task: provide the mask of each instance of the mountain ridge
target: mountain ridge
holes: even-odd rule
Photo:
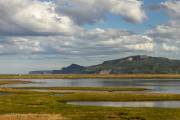
[[[69,66],[65,67],[60,70],[52,70],[48,72],[46,71],[31,71],[30,74],[132,74],[148,73],[151,74],[159,74],[176,73],[180,73],[180,60],[172,59],[161,57],[155,57],[144,55],[137,55],[135,56],[131,56],[119,59],[105,61],[100,64],[96,65],[88,66],[83,66],[76,64],[72,64]]]

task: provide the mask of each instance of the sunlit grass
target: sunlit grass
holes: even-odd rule
[[[0,115],[0,120],[65,120],[65,118],[64,118],[59,114],[7,114],[5,115]]]
[[[180,95],[176,94],[156,94],[150,93],[146,94],[134,93],[133,94],[129,93],[119,93],[109,92],[105,93],[100,91],[95,93],[84,93],[74,92],[70,94],[60,93],[58,94],[63,94],[62,96],[58,96],[53,92],[39,92],[29,91],[18,89],[18,90],[10,88],[1,88],[0,92],[6,92],[11,93],[4,96],[0,96],[0,111],[1,117],[6,117],[7,114],[14,113],[15,117],[13,116],[11,120],[19,120],[15,119],[17,114],[22,119],[30,114],[35,115],[34,117],[36,118],[36,115],[40,115],[44,114],[44,115],[48,114],[50,118],[54,115],[61,115],[61,118],[64,118],[72,120],[117,120],[173,120],[180,120],[180,108],[175,109],[161,108],[124,108],[102,107],[95,107],[81,106],[67,105],[66,102],[69,101],[140,101],[167,100],[180,100]],[[2,119],[5,120],[7,119]]]
[[[180,78],[180,74],[103,74],[105,75],[97,74],[51,74],[39,75],[35,75],[28,74],[24,75],[0,75],[0,79],[71,79],[88,78],[100,78],[104,79],[113,78],[120,78],[124,79],[128,78],[135,79],[153,79],[157,78],[162,79],[176,79]]]
[[[24,84],[33,83],[29,81],[13,80],[0,80],[0,85],[11,84]]]

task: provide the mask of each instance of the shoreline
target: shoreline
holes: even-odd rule
[[[99,74],[21,74],[23,75],[13,74],[5,75],[1,74],[0,76],[0,80],[3,79],[180,79],[180,74],[103,74],[105,75]]]

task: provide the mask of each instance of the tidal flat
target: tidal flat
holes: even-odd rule
[[[150,107],[144,106],[146,107],[121,107],[99,106],[93,106],[87,105],[83,106],[79,105],[67,104],[69,102],[75,102],[79,101],[86,102],[90,101],[93,102],[129,102],[159,102],[160,105],[162,101],[163,102],[180,102],[180,94],[172,93],[159,93],[147,92],[149,89],[141,87],[119,86],[109,87],[111,86],[86,87],[79,87],[81,86],[73,87],[44,87],[41,86],[37,87],[13,87],[15,88],[8,87],[4,87],[0,88],[0,93],[3,93],[0,96],[0,119],[7,120],[44,120],[45,118],[49,120],[172,120],[180,120],[180,107],[173,108],[169,107],[155,107],[157,106]],[[32,84],[32,81],[26,81],[26,79],[11,80],[4,80],[0,80],[0,85],[12,85],[21,84],[23,85]],[[174,85],[174,84],[178,85],[179,81],[177,80],[173,81],[173,84],[171,82],[167,82],[167,80],[163,80],[161,81],[155,82],[161,85],[161,87],[167,84]],[[152,86],[158,87],[157,84],[154,84],[154,80]],[[146,85],[150,85],[147,80]],[[45,89],[45,92],[40,91]],[[114,82],[117,84],[115,79]],[[42,85],[41,83],[37,85]],[[109,85],[109,81],[107,81]]]
[[[129,107],[110,107],[90,106],[68,105],[67,102],[72,101],[180,101],[180,94],[171,94],[149,93],[120,93],[108,92],[106,93],[99,91],[95,93],[85,93],[77,92],[67,93],[59,92],[58,94],[63,94],[62,96],[58,96],[55,92],[38,92],[13,88],[0,88],[0,92],[10,93],[4,96],[0,96],[0,118],[5,118],[2,120],[10,120],[6,118],[11,118],[14,120],[26,120],[28,115],[32,115],[32,120],[36,120],[39,116],[39,119],[47,115],[52,120],[61,120],[65,119],[70,120],[124,120],[169,120],[171,119],[176,120],[180,120],[180,108],[147,108],[139,107],[135,108]],[[93,89],[92,87],[88,89]]]

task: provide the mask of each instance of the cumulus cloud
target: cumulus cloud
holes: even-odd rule
[[[178,51],[179,50],[178,47],[174,46],[170,46],[165,43],[163,43],[162,46],[165,51]]]
[[[169,0],[160,4],[164,7],[162,8],[165,9],[170,17],[170,21],[169,19],[168,23],[156,26],[154,29],[150,30],[148,30],[146,34],[154,39],[157,44],[158,44],[157,49],[158,52],[159,50],[159,53],[164,52],[177,52],[179,51],[178,46],[180,46],[180,39],[179,41],[180,35],[180,1],[178,0]]]
[[[55,9],[56,9],[56,5],[54,3],[50,2],[34,0],[1,0],[0,3],[0,34],[3,35],[47,35],[66,34],[73,33],[77,28],[78,30],[78,26],[74,24],[73,19],[72,21],[69,17],[56,12]]]
[[[180,39],[180,17],[179,10],[180,2],[175,0],[171,1],[167,1],[161,4],[171,17],[170,21],[165,24],[159,25],[143,34],[137,34],[119,29],[102,29],[98,28],[89,30],[85,30],[81,25],[86,24],[95,23],[106,19],[107,12],[108,13],[121,16],[128,22],[137,23],[141,22],[146,19],[146,15],[142,7],[144,2],[137,0],[57,0],[46,2],[48,1],[28,0],[7,0],[5,1],[0,1],[0,46],[0,54],[4,54],[41,55],[48,55],[93,56],[112,55],[127,52],[135,54],[158,51],[159,53],[164,52],[178,52],[180,44],[179,37]]]
[[[120,15],[121,15],[125,18],[124,19],[130,22],[136,22],[138,23],[143,21],[147,16],[146,16],[144,11],[142,7],[143,4],[142,1],[134,0],[110,0],[110,11],[115,14]]]
[[[134,0],[56,0],[58,5],[59,5],[59,12],[63,13],[66,15],[71,16],[71,18],[79,24],[84,24],[95,23],[106,19],[106,15],[109,13],[116,15],[122,16],[126,21],[134,23],[139,23],[146,19],[147,17],[144,10],[143,9],[143,3],[142,1]]]
[[[27,37],[6,37],[4,41],[4,39],[0,41],[1,46],[0,48],[1,54],[22,54],[27,55],[32,54],[51,55],[55,54],[62,55],[81,56],[93,56],[110,55],[122,53],[127,52],[137,51],[141,51],[148,52],[153,50],[154,46],[153,40],[147,36],[145,36],[133,34],[129,32],[121,30],[109,29],[102,29],[99,28],[88,31],[85,31],[80,34],[75,35],[71,36],[56,36],[42,37],[44,36],[38,37],[31,36]]]
[[[0,2],[0,35],[22,36],[24,35],[35,36],[40,35],[38,36],[49,35],[69,35],[74,34],[78,31],[79,33],[84,28],[80,26],[83,24],[95,23],[106,19],[106,15],[110,13],[111,14],[122,16],[126,21],[136,23],[142,22],[146,17],[145,13],[142,7],[143,3],[141,1],[133,0],[87,0],[48,0],[50,1],[42,0],[2,0]]]
[[[90,30],[86,30],[83,28],[83,24],[87,24],[94,23],[98,22],[102,20],[106,20],[106,15],[111,14],[115,15],[122,16],[124,20],[133,23],[139,23],[143,21],[146,17],[145,11],[143,9],[143,2],[138,0],[48,0],[50,1],[44,0],[0,0],[0,54],[7,55],[14,55],[18,54],[27,55],[33,55],[37,54],[46,55],[57,55],[87,56],[106,55],[117,54],[121,52],[125,52],[137,50],[138,51],[151,51],[153,48],[153,41],[149,39],[146,35],[137,35],[127,31],[115,29],[101,29],[99,28]],[[152,45],[149,48],[148,45]]]
[[[17,54],[29,54],[38,53],[44,50],[42,49],[41,49],[40,45],[40,41],[34,41],[28,38],[22,37],[7,37],[3,38],[3,40],[1,40],[0,54],[10,55]]]
[[[155,41],[151,38],[147,36],[140,36],[135,38],[138,38],[136,39],[130,38],[137,41],[137,40],[139,41],[133,44],[127,45],[126,46],[127,48],[136,50],[149,51],[153,51],[155,47],[156,43],[153,42]]]
[[[161,4],[163,7],[167,9],[170,16],[176,17],[180,17],[180,1],[178,0],[169,0]]]

